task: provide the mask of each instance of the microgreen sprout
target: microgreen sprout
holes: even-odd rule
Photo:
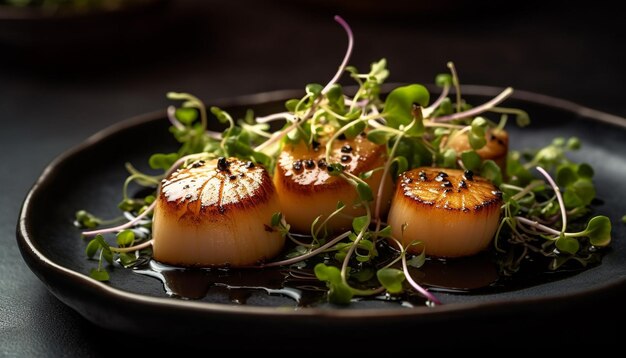
[[[579,138],[557,138],[539,151],[510,151],[505,165],[483,157],[481,153],[494,133],[505,130],[509,116],[514,116],[518,127],[529,125],[529,114],[521,109],[501,107],[501,103],[514,93],[510,87],[484,103],[472,108],[463,98],[457,69],[451,61],[447,65],[448,72],[437,75],[435,81],[441,92],[431,104],[431,93],[421,84],[412,84],[396,87],[383,96],[381,87],[389,75],[386,58],[374,61],[365,73],[348,64],[354,47],[354,34],[345,20],[336,15],[335,20],[345,31],[348,42],[346,52],[334,76],[324,85],[314,83],[306,84],[302,97],[287,100],[283,111],[257,116],[249,110],[243,118],[236,119],[223,108],[205,106],[201,100],[191,94],[170,92],[166,96],[179,104],[167,108],[167,120],[171,123],[170,131],[180,144],[178,151],[171,153],[154,153],[147,161],[156,174],[142,173],[129,163],[125,165],[129,175],[123,184],[120,207],[127,222],[111,227],[121,220],[107,221],[83,210],[76,212],[75,224],[85,230],[82,236],[92,238],[87,242],[85,254],[99,263],[89,274],[96,280],[107,281],[114,264],[132,268],[150,250],[152,214],[159,196],[161,181],[178,169],[198,160],[207,160],[231,156],[262,165],[272,172],[280,151],[287,145],[302,144],[323,152],[322,166],[333,179],[347,181],[356,193],[356,202],[338,202],[334,211],[317,217],[311,224],[308,232],[293,232],[287,217],[278,212],[268,219],[272,229],[289,239],[292,250],[281,257],[248,268],[289,267],[294,264],[312,269],[314,276],[326,283],[330,302],[347,305],[357,296],[402,295],[408,291],[420,293],[432,307],[442,302],[410,275],[427,263],[428,248],[417,241],[405,248],[392,234],[392,228],[385,224],[383,196],[389,180],[381,180],[377,187],[370,186],[367,181],[374,175],[395,178],[404,171],[423,166],[464,169],[491,180],[502,192],[501,220],[494,239],[494,251],[504,274],[515,274],[529,256],[548,258],[550,269],[556,269],[570,262],[584,266],[597,262],[602,249],[611,243],[611,221],[603,215],[590,216],[592,202],[596,194],[591,165],[571,162],[566,154],[581,148]],[[355,139],[359,136],[387,150],[384,165],[359,173],[353,172],[333,155],[339,141]],[[332,219],[347,217],[346,206],[362,209],[362,214],[351,218],[353,227],[335,232],[329,229]],[[358,86],[350,97],[339,83],[342,75],[348,75]],[[136,185],[152,189],[149,195],[135,197],[132,190]],[[224,128],[221,133],[206,130],[212,117]],[[408,247],[419,247],[419,255],[409,255]],[[467,142],[466,148],[454,146],[455,141]],[[364,276],[372,278],[365,284],[358,279]],[[282,128],[272,131],[269,126],[282,124]],[[534,167],[544,179],[536,177]],[[383,249],[388,257],[380,257]]]

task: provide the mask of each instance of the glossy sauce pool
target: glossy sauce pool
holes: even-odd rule
[[[174,298],[189,300],[200,300],[208,298],[213,302],[220,302],[230,304],[258,304],[258,297],[264,295],[279,296],[283,298],[286,306],[290,305],[295,308],[317,306],[326,302],[327,284],[318,280],[313,273],[314,262],[286,267],[255,269],[197,268],[185,268],[166,265],[150,259],[134,269],[135,273],[152,277],[161,281],[167,295]],[[513,275],[504,275],[499,268],[494,253],[488,251],[472,257],[446,260],[442,259],[428,258],[422,268],[409,268],[412,278],[436,295],[442,292],[447,294],[466,295],[503,292],[515,290],[568,277],[583,270],[573,269],[561,269],[554,271],[548,271],[546,262],[527,259],[522,270]],[[428,305],[428,301],[406,285],[405,293],[397,295],[381,294],[368,297],[356,297],[352,300],[364,300],[394,302],[400,305],[410,307]],[[375,268],[371,267],[352,274],[350,283],[355,287],[364,288],[376,288]],[[249,302],[251,298],[256,298],[255,302]]]

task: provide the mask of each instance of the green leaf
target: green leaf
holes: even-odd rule
[[[184,108],[177,108],[175,111],[175,117],[182,123],[189,126],[190,125],[198,118],[198,111],[194,108],[182,107]]]
[[[135,238],[135,233],[131,230],[126,229],[120,232],[116,235],[118,246],[121,247],[131,246],[134,242]]]
[[[519,111],[516,116],[516,124],[520,127],[525,127],[529,125],[531,121],[530,122],[530,118],[527,112],[523,111]]]
[[[392,164],[395,164],[394,171],[394,177],[396,177],[400,174],[408,170],[409,164],[408,165],[408,160],[403,156],[396,156],[393,160]]]
[[[565,206],[569,209],[572,209],[579,206],[585,206],[589,205],[594,198],[596,193],[595,188],[593,184],[590,180],[586,179],[579,178],[576,182],[566,187],[563,196]]]
[[[271,220],[271,225],[272,227],[276,227],[279,226],[280,223],[282,218],[282,213],[280,212],[276,212],[272,215]]]
[[[570,150],[576,150],[580,149],[581,145],[580,139],[576,137],[573,137],[569,138],[566,144],[566,147]]]
[[[348,139],[352,139],[356,137],[365,130],[366,126],[366,122],[362,121],[359,121],[347,128],[344,133]]]
[[[415,268],[419,268],[423,266],[425,264],[426,258],[426,251],[424,248],[421,253],[418,255],[413,255],[410,260],[409,258],[407,261],[407,265]],[[412,244],[412,245],[421,244],[421,242],[417,242]]]
[[[359,178],[366,180],[370,178],[376,170],[377,169],[374,169],[367,171],[359,174]]]
[[[605,216],[596,216],[591,219],[587,225],[585,232],[589,238],[592,245],[602,247],[609,245],[611,241],[611,222],[609,218]]]
[[[319,280],[326,282],[329,288],[328,297],[331,302],[339,304],[348,304],[354,295],[352,289],[343,283],[340,270],[336,267],[332,266],[328,266],[322,263],[318,263],[314,268],[314,273]]]
[[[332,108],[340,112],[341,113],[345,112],[345,102],[342,88],[340,84],[333,84],[329,89],[326,96]]]
[[[451,86],[453,81],[451,75],[447,73],[441,73],[443,74],[438,74],[435,79],[435,84],[439,87]]]
[[[387,130],[383,129],[373,129],[367,133],[367,136],[368,140],[376,144],[384,144],[388,142],[390,138],[394,136],[394,134]]]
[[[354,231],[356,232],[360,232],[366,228],[369,225],[370,221],[368,217],[369,216],[358,216],[360,217],[355,217],[352,222],[352,226]]]
[[[577,175],[571,165],[561,165],[557,170],[556,181],[559,186],[564,187],[568,186],[574,183],[577,179]]]
[[[488,179],[497,186],[502,184],[503,179],[500,167],[492,160],[485,160],[482,165],[481,172],[482,176]]]
[[[105,270],[91,269],[90,273],[90,277],[98,281],[104,282],[105,281],[109,281],[110,279],[109,273]]]
[[[486,127],[488,123],[486,119],[482,117],[477,117],[472,120],[471,125],[471,132],[477,134],[475,135],[479,135],[484,136],[486,132]]]
[[[100,247],[100,243],[96,239],[92,239],[88,244],[85,250],[85,252],[88,258],[93,258],[97,252]]]
[[[99,244],[102,250],[102,257],[110,264],[114,263],[113,262],[113,255],[109,245],[108,244],[104,239],[105,238],[101,235],[99,234],[94,237],[94,238]]]
[[[118,204],[118,208],[123,211],[127,211],[129,212],[135,210],[137,206],[137,204],[134,200],[130,199],[127,199],[122,201]]]
[[[290,99],[285,102],[285,107],[287,110],[288,111],[292,113],[296,112],[296,108],[298,104],[301,101],[298,99]]]
[[[377,235],[380,237],[384,237],[388,238],[392,236],[392,228],[391,226],[387,226],[385,227],[379,231],[378,231]]]
[[[486,138],[482,135],[477,135],[471,132],[467,134],[469,143],[472,149],[478,150],[486,145]]]
[[[480,167],[482,160],[480,156],[476,152],[472,150],[468,150],[461,153],[461,160],[466,169],[472,170],[475,171]]]
[[[554,137],[552,141],[552,145],[559,147],[561,147],[565,145],[565,139],[562,137]]]
[[[429,100],[429,91],[424,87],[417,84],[410,85],[399,87],[391,91],[387,97],[384,106],[383,113],[389,126],[397,129],[402,125],[408,125],[413,119],[413,106],[416,104],[422,107],[427,107]]]
[[[82,227],[87,228],[94,228],[101,224],[101,219],[98,218],[84,210],[79,210],[81,211],[77,211],[75,216],[76,218],[77,223]]]
[[[113,255],[109,248],[109,250],[102,249],[102,256],[109,264],[113,264]]]
[[[373,196],[372,190],[368,184],[363,182],[358,182],[356,189],[360,199],[363,201],[368,202],[373,201],[374,197]]]
[[[319,84],[316,83],[306,84],[305,89],[306,93],[313,99],[317,98],[320,94],[323,89],[323,86]]]
[[[453,149],[447,149],[443,154],[443,167],[448,168],[454,168],[456,167],[457,155],[456,151]]]
[[[385,58],[383,58],[377,62],[372,63],[370,67],[371,69],[369,74],[367,75],[371,78],[373,77],[377,83],[383,83],[387,78],[389,74],[389,72],[387,68],[386,69],[387,63],[387,62]]]
[[[556,243],[556,247],[562,252],[568,253],[570,254],[574,254],[579,251],[580,245],[577,239],[569,237],[564,236],[560,236],[557,240]]]
[[[378,280],[383,286],[391,294],[400,294],[403,290],[403,283],[406,278],[403,271],[393,268],[385,268],[378,270],[377,275]]]
[[[119,256],[120,263],[126,268],[130,267],[131,266],[137,261],[136,257],[132,254],[126,253],[120,253]]]
[[[582,163],[578,165],[577,172],[578,176],[582,178],[591,179],[594,175],[594,171],[592,167],[588,164],[584,163]]]
[[[372,241],[367,239],[363,239],[359,241],[358,247],[361,249],[369,251],[373,251],[374,249],[374,245]]]
[[[342,201],[338,201],[336,206],[336,210],[339,210],[344,208],[345,206],[345,205]]]
[[[452,114],[454,112],[454,108],[452,102],[447,96],[441,103],[438,108],[436,114],[437,116],[446,115]]]
[[[354,294],[351,288],[345,284],[341,283],[342,284],[331,284],[328,293],[329,300],[333,303],[338,304],[346,305],[350,303],[352,298]]]
[[[212,106],[210,109],[211,113],[216,116],[216,117],[220,123],[232,123],[233,121],[231,116],[225,111],[216,106]]]
[[[162,154],[164,153],[157,153],[152,155],[149,159],[149,164],[152,169],[160,169],[167,170],[179,159],[179,155],[176,153]]]

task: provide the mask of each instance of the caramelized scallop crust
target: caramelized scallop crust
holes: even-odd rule
[[[153,222],[153,253],[156,260],[173,265],[194,266],[229,266],[233,267],[251,265],[272,258],[278,254],[283,247],[284,240],[279,233],[269,226],[272,214],[280,210],[277,194],[270,177],[265,169],[250,162],[244,162],[234,158],[221,158],[209,162],[199,161],[175,172],[163,181],[157,201]]]
[[[278,158],[274,179],[275,185],[280,198],[282,211],[292,228],[300,232],[309,232],[311,224],[319,215],[323,216],[322,220],[336,210],[338,200],[347,205],[340,215],[329,222],[329,230],[350,228],[353,217],[366,214],[364,207],[353,207],[358,201],[358,196],[353,186],[341,177],[331,175],[325,157],[325,143],[310,145],[301,142],[296,145],[289,144],[284,147]],[[334,141],[330,158],[332,162],[341,163],[345,171],[357,175],[384,166],[386,158],[386,149],[384,145],[374,144],[361,135],[353,139]],[[386,176],[381,205],[383,214],[387,212],[393,188],[391,177]],[[375,197],[382,179],[382,170],[377,170],[372,176],[365,180],[371,187]]]
[[[499,222],[502,193],[491,182],[468,171],[438,168],[422,167],[400,174],[388,219],[394,237],[402,242],[405,246],[418,241],[424,245],[411,245],[408,251],[419,254],[424,246],[428,255],[439,257],[457,257],[473,255],[486,248],[493,237]]]

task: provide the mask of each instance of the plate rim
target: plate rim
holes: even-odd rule
[[[163,308],[214,314],[240,315],[266,317],[321,317],[344,321],[371,319],[377,320],[390,318],[407,319],[464,313],[470,311],[490,311],[499,308],[511,308],[534,305],[540,303],[561,303],[564,299],[583,300],[591,295],[626,288],[626,277],[622,277],[564,295],[559,294],[511,299],[498,299],[487,302],[456,302],[433,307],[416,307],[409,309],[380,309],[376,308],[360,309],[334,309],[322,308],[286,309],[279,307],[232,305],[201,301],[178,300],[165,297],[156,297],[125,291],[95,280],[84,274],[65,267],[49,258],[38,249],[31,237],[28,227],[28,216],[32,199],[60,164],[84,150],[123,130],[165,117],[166,110],[157,110],[122,120],[96,132],[83,141],[58,155],[46,166],[27,194],[21,207],[16,230],[17,241],[23,258],[29,267],[51,292],[64,303],[88,318],[71,299],[67,299],[50,285],[39,270],[48,270],[88,289],[114,299]],[[559,109],[575,114],[587,120],[598,121],[626,129],[626,118],[600,111],[566,100],[529,91],[515,90],[511,98]],[[285,89],[213,100],[211,104],[219,106],[253,106],[268,102],[291,97],[303,91],[294,89]],[[501,92],[504,88],[492,86],[476,85],[463,85],[462,90],[466,95],[493,96]],[[384,89],[390,89],[400,85],[397,83],[385,84]],[[429,85],[429,89],[437,88]]]

